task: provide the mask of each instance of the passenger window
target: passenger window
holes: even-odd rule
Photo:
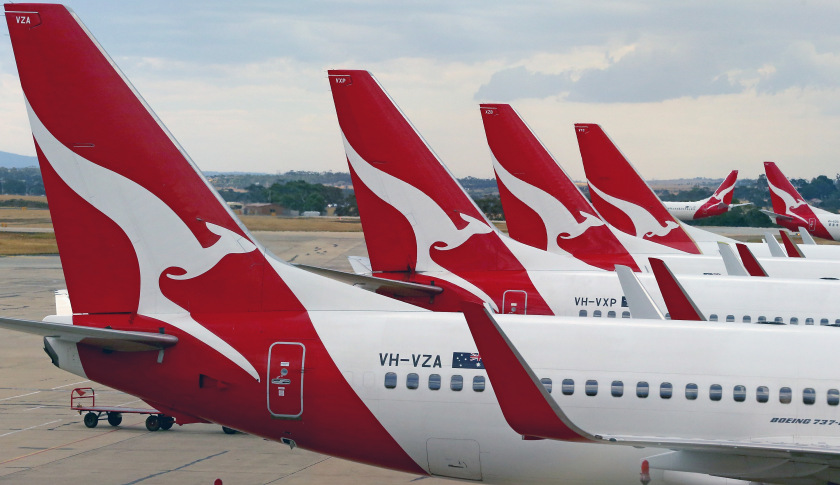
[[[607,315],[608,318],[616,318],[616,312],[614,311],[609,311]]]
[[[820,325],[827,325],[829,324],[829,320],[826,318],[822,318],[820,321]]]
[[[756,398],[757,402],[761,403],[765,403],[769,401],[769,397],[770,395],[768,387],[764,386],[758,386],[756,390]]]
[[[428,386],[430,390],[439,390],[441,387],[441,376],[438,374],[431,374],[429,377],[428,382]]]
[[[623,395],[623,382],[621,381],[613,381],[611,385],[611,393],[613,397],[622,397]]]
[[[639,381],[637,384],[636,391],[637,397],[642,398],[647,398],[649,394],[649,384],[644,381]]]
[[[384,384],[386,388],[391,389],[395,388],[397,384],[397,377],[396,373],[392,372],[389,372],[385,374],[385,379]]]
[[[814,319],[812,318],[806,318],[805,323],[805,325],[813,325],[814,323]]]
[[[751,321],[751,317],[747,315],[745,315],[742,320],[745,323],[750,323]]]
[[[691,400],[696,400],[699,393],[697,384],[693,383],[690,383],[686,385],[685,391],[685,395],[686,399]]]
[[[461,391],[463,387],[463,377],[460,375],[453,375],[451,378],[450,385],[450,389],[454,391]]]
[[[631,315],[629,311],[623,311],[622,314],[622,318],[631,318]],[[838,320],[838,323],[840,323],[840,320]]]
[[[668,382],[665,382],[660,384],[660,398],[665,399],[671,399],[673,392],[673,388],[672,384]]]
[[[788,387],[782,387],[779,392],[779,399],[780,403],[785,404],[789,404],[792,399],[792,390]]]
[[[407,376],[406,385],[408,389],[417,389],[419,386],[419,375],[415,373],[409,373]]]
[[[734,315],[727,315],[726,318],[726,322],[734,322],[735,320],[735,319]]]
[[[840,402],[840,392],[836,389],[829,389],[827,393],[827,404],[831,406],[837,406]]]
[[[722,386],[718,384],[714,384],[710,386],[710,399],[713,401],[720,401],[722,397]]]
[[[587,315],[587,310],[580,310],[579,313],[579,317],[586,317]]]
[[[744,402],[746,398],[746,387],[742,385],[735,385],[733,392],[733,397],[736,402]]]
[[[716,314],[710,314],[708,320],[710,321],[714,321],[714,322],[718,321],[718,315]]]
[[[552,393],[552,386],[553,388],[552,379],[550,378],[542,378],[540,381],[548,393]]]
[[[803,403],[807,405],[813,405],[816,400],[816,391],[812,388],[805,388],[803,391]]]
[[[596,310],[594,311],[593,312],[593,317],[600,317],[602,316],[602,312],[600,310]]]
[[[766,316],[759,316],[757,320],[758,323],[766,323],[767,321]]]
[[[840,319],[836,319],[834,323],[834,325],[840,325]]]
[[[799,321],[797,317],[792,317],[790,320],[790,324],[793,325],[798,325],[799,323]]]
[[[774,323],[784,323],[784,321],[782,317],[775,317],[774,319]]]
[[[561,390],[563,395],[573,395],[574,391],[574,380],[572,379],[564,379],[561,384]]]
[[[474,376],[473,381],[473,390],[476,392],[483,392],[485,389],[485,377],[483,376]]]
[[[598,391],[598,384],[597,380],[587,380],[585,384],[585,394],[588,396],[596,396]]]
[[[671,318],[670,313],[666,313],[665,315],[665,319],[667,320],[671,320]]]

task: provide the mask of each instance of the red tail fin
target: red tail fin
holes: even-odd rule
[[[664,207],[660,201],[634,168],[597,124],[575,124],[576,132],[593,205],[607,222],[626,233],[693,254],[701,254],[698,246],[677,221]]]
[[[741,243],[737,243],[736,246],[745,268],[751,276],[758,277],[767,277],[768,275],[760,263],[746,245]]]
[[[770,192],[771,200],[774,213],[788,217],[776,217],[776,223],[792,231],[797,231],[799,227],[806,227],[811,234],[828,239],[832,238],[811,207],[807,203],[784,175],[774,162],[764,162],[766,176]]]
[[[712,197],[726,204],[731,204],[733,198],[735,182],[737,181],[738,173],[737,169],[730,172],[730,173],[714,193]]]
[[[509,235],[520,242],[545,250],[567,253],[592,265],[612,271],[617,263],[638,270],[636,263],[564,171],[509,104],[482,104],[480,108],[486,135],[494,160],[494,168],[505,213]]]

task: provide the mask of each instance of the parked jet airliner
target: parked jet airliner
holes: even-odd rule
[[[436,314],[307,273],[273,257],[242,226],[171,135],[75,15],[62,5],[6,4],[5,12],[39,161],[53,213],[56,234],[74,315],[40,323],[0,318],[0,327],[43,335],[48,356],[59,367],[143,399],[183,422],[211,421],[277,441],[368,464],[419,474],[496,483],[635,483],[649,460],[656,480],[671,478],[671,483],[721,483],[715,477],[740,473],[735,464],[763,462],[760,472],[774,480],[836,481],[834,427],[839,420],[833,371],[840,363],[835,346],[836,329],[773,327],[656,321],[601,321],[595,326],[582,319],[498,315],[495,321],[522,352],[524,364],[510,370],[546,372],[539,384],[575,401],[565,412],[584,430],[608,430],[607,438],[583,434],[594,445],[556,441],[576,437],[554,433],[556,422],[540,420],[545,414],[523,416],[551,429],[528,429],[528,436],[550,439],[524,441],[518,423],[511,427],[507,398],[500,405],[495,393],[534,382],[488,379],[469,327],[461,314]],[[672,439],[675,433],[708,446],[716,460],[656,459],[664,450],[637,435],[660,437],[668,448],[686,449],[685,441]],[[606,396],[593,381],[615,375],[615,381],[649,383],[662,397]],[[679,394],[683,381],[703,387],[694,399]],[[740,385],[750,385],[743,400]]]
[[[731,208],[748,204],[732,204],[733,194],[738,171],[733,169],[711,196],[701,200],[688,202],[672,201],[662,201],[667,210],[678,219],[685,221],[695,220],[718,215],[724,214]]]

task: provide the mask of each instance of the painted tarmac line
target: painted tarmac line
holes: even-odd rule
[[[40,427],[59,422],[62,420],[60,419],[52,421],[45,423],[43,423],[38,425],[32,426],[18,430],[11,431],[3,434],[0,434],[0,438],[13,434],[24,431]]]
[[[90,380],[85,380],[77,382],[76,382],[59,386],[58,386],[51,388],[51,390],[55,390],[75,385],[91,382]]]
[[[0,401],[4,401],[14,399],[16,398],[28,396],[40,393],[42,391],[36,391],[28,393],[0,399]]]

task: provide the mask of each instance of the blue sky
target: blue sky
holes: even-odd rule
[[[831,1],[612,1],[590,2],[543,1],[505,2],[481,1],[231,1],[127,2],[81,0],[68,3],[112,56],[202,169],[228,171],[347,170],[326,76],[327,68],[370,69],[456,176],[493,176],[478,110],[478,102],[511,102],[561,163],[574,177],[584,177],[572,127],[575,122],[599,122],[646,178],[723,177],[731,168],[755,178],[765,160],[775,160],[791,178],[840,173],[840,3]],[[24,154],[34,153],[8,36],[0,44],[0,150]]]

